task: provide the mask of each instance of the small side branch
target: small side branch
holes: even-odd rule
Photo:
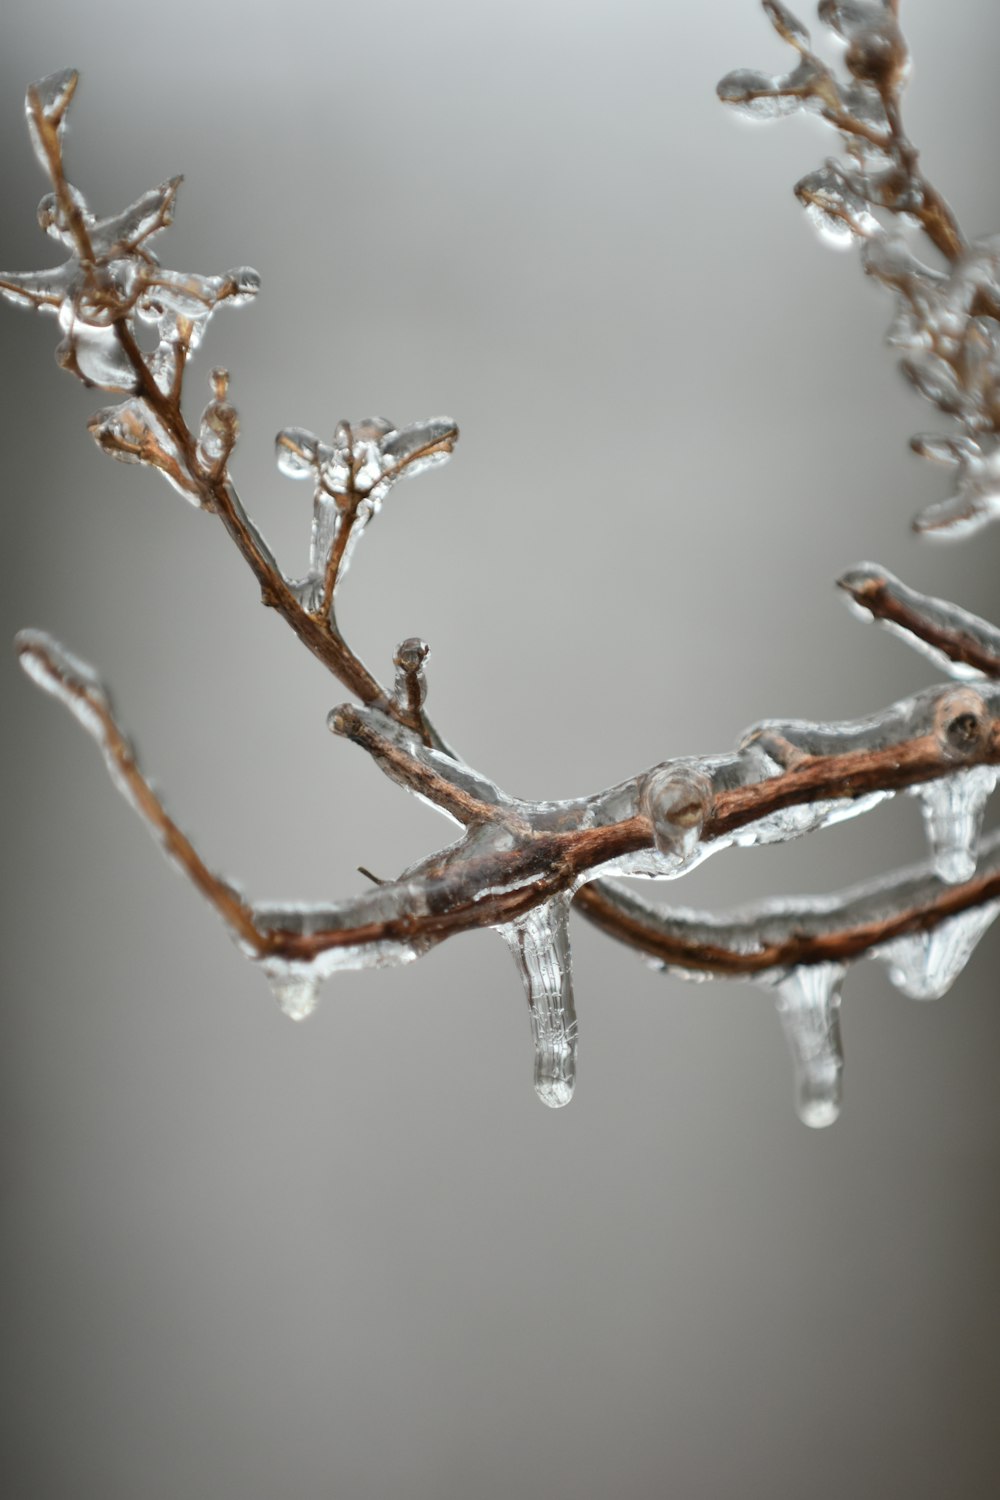
[[[921,594],[905,585],[891,573],[877,564],[864,563],[844,574],[837,582],[864,616],[872,618],[898,633],[911,645],[954,674],[1000,680],[1000,629],[947,601]]]

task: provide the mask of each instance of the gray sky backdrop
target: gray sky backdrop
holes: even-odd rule
[[[908,1003],[868,964],[848,978],[846,1113],[826,1134],[797,1124],[783,1040],[767,996],[745,985],[694,988],[666,980],[580,923],[574,930],[582,1060],[576,1102],[556,1115],[534,1101],[526,1009],[508,953],[489,933],[452,942],[408,970],[342,977],[307,1026],[289,1024],[211,915],[162,862],[78,730],[21,677],[9,654],[2,666],[6,854],[3,1061],[4,1494],[36,1500],[316,1500],[559,1500],[984,1496],[996,1471],[1000,1124],[995,932],[946,1001]],[[329,434],[339,416],[454,414],[464,433],[453,463],[398,490],[364,542],[339,610],[352,641],[381,673],[406,634],[430,641],[431,709],[447,736],[512,792],[547,797],[588,792],[670,755],[722,750],[757,717],[861,715],[933,679],[904,647],[850,620],[831,580],[865,556],[995,619],[1000,531],[955,548],[916,544],[908,520],[944,482],[904,446],[935,417],[901,382],[880,342],[890,311],[849,256],[820,246],[790,192],[836,145],[813,121],[744,129],[714,101],[715,81],[733,66],[784,66],[784,49],[753,2],[455,0],[81,6],[40,0],[6,21],[0,67],[3,199],[0,263],[20,269],[52,262],[33,216],[43,185],[22,126],[24,84],[63,65],[82,69],[68,160],[95,208],[109,212],[178,169],[188,174],[164,263],[203,272],[251,262],[265,281],[257,306],[218,316],[192,375],[229,364],[244,429],[234,471],[249,507],[289,568],[305,564],[310,496],[273,469],[272,435],[287,423]],[[340,691],[267,611],[224,534],[149,475],[100,456],[84,429],[97,400],[53,368],[53,324],[2,311],[3,631],[40,624],[100,667],[171,806],[211,860],[259,896],[337,896],[358,888],[357,864],[391,875],[449,834],[323,726]],[[1000,11],[988,0],[907,0],[903,13],[916,60],[907,116],[928,168],[973,234],[999,227]],[[828,890],[921,853],[918,808],[908,799],[786,849],[726,855],[666,893],[686,904],[735,902],[782,890]]]

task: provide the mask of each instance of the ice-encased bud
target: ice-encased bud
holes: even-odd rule
[[[851,186],[836,162],[828,161],[823,168],[804,177],[796,184],[795,193],[817,231],[826,242],[837,248],[848,248],[858,240],[880,233],[879,221],[871,212],[866,199]]]
[[[939,879],[949,884],[957,884],[972,877],[976,868],[976,849],[986,803],[996,784],[998,772],[994,766],[978,766],[954,772],[911,788],[911,793],[921,801],[925,827],[934,870]]]
[[[929,930],[905,934],[874,951],[873,955],[887,964],[890,981],[908,997],[920,1000],[938,999],[947,992],[967,964],[977,944],[1000,912],[1000,902],[993,902],[960,912]]]
[[[277,466],[280,472],[289,478],[300,479],[315,475],[321,446],[320,441],[316,435],[301,427],[290,427],[279,432],[275,439],[275,453]]]
[[[578,1031],[574,1002],[568,924],[569,898],[562,895],[530,912],[526,917],[497,929],[508,945],[523,980],[529,1005],[534,1048],[534,1086],[540,1100],[553,1109],[569,1104],[575,1087]]]
[[[799,50],[807,50],[811,44],[808,29],[778,0],[763,0],[763,9],[777,32],[781,37]]]
[[[937,701],[934,711],[934,732],[944,754],[952,761],[970,760],[986,747],[992,732],[992,717],[982,694],[969,685],[945,691]]]
[[[197,461],[203,469],[215,478],[224,471],[239,434],[239,419],[235,408],[228,402],[229,374],[224,368],[218,367],[212,371],[210,379],[213,397],[204,410],[200,426],[196,453]]]
[[[399,706],[413,711],[421,708],[426,698],[427,688],[424,668],[430,649],[426,642],[416,637],[410,637],[399,644],[393,658],[395,668],[394,699]]]
[[[651,822],[654,842],[659,852],[673,860],[685,862],[695,854],[705,824],[711,815],[714,795],[710,778],[697,768],[683,765],[667,765],[653,771],[645,778],[640,795],[640,808]]]
[[[222,293],[227,298],[232,306],[243,306],[255,298],[261,288],[261,277],[254,268],[245,266],[228,270],[225,279],[230,287]]]
[[[842,1093],[843,1054],[838,1013],[845,967],[835,963],[822,963],[793,968],[777,983],[777,1009],[792,1056],[795,1075],[796,1107],[800,1119],[810,1127],[820,1128],[833,1124],[840,1112]]]
[[[784,77],[769,75],[755,69],[737,69],[726,75],[717,86],[717,95],[722,102],[731,105],[747,118],[766,121],[788,115],[805,106],[812,95],[819,70],[810,60],[803,58],[794,72]]]

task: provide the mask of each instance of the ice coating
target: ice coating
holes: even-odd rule
[[[195,507],[200,506],[201,500],[193,481],[187,472],[184,456],[178,444],[146,402],[141,397],[132,397],[119,405],[101,409],[88,421],[88,430],[100,448],[118,461],[147,465],[159,469],[177,491]]]
[[[210,278],[162,269],[150,246],[153,239],[171,224],[180,176],[144,193],[124,210],[101,219],[89,210],[83,194],[64,178],[61,141],[67,112],[78,80],[74,70],[63,70],[28,88],[26,110],[34,150],[54,189],[42,198],[38,216],[41,229],[71,253],[64,265],[42,272],[0,273],[0,295],[17,305],[57,312],[63,336],[55,354],[60,367],[101,390],[129,393],[143,389],[143,365],[162,391],[170,388],[162,373],[173,346],[182,345],[186,355],[198,345],[213,311],[225,301],[238,306],[254,296],[259,286],[258,274],[246,266]],[[160,348],[145,357],[131,332],[131,322],[137,316],[159,328]]]
[[[881,958],[888,966],[890,981],[910,998],[921,1000],[938,999],[946,993],[965,967],[977,945],[1000,911],[1000,902],[995,901],[960,913],[930,929],[906,934],[875,950],[874,956]]]
[[[879,222],[869,208],[864,196],[853,187],[849,179],[835,161],[828,161],[823,168],[802,178],[796,186],[795,192],[821,237],[828,243],[838,248],[848,248],[860,239],[865,239],[880,232]]]
[[[997,236],[967,241],[944,200],[920,173],[919,158],[903,129],[899,97],[909,75],[909,57],[893,4],[869,0],[823,0],[818,15],[845,45],[843,63],[847,78],[840,77],[810,52],[806,28],[781,6],[765,0],[764,9],[778,34],[795,49],[796,63],[790,74],[773,76],[744,68],[728,74],[718,86],[719,98],[751,118],[773,118],[805,108],[816,112],[838,132],[845,154],[801,179],[795,191],[825,241],[840,248],[862,242],[864,271],[890,291],[896,305],[886,341],[902,353],[901,369],[916,391],[959,424],[956,433],[913,442],[916,453],[951,465],[956,474],[953,493],[921,512],[916,529],[932,535],[966,535],[1000,516],[1000,242]],[[917,253],[912,242],[915,225],[947,264],[943,270]]]
[[[810,44],[809,32],[800,20],[795,16],[778,0],[763,0],[763,9],[777,32],[786,41],[801,51],[808,51]]]
[[[833,1123],[840,1114],[842,1089],[843,1055],[839,1017],[841,991],[845,970],[840,964],[817,964],[792,970],[777,983],[777,1009],[792,1056],[795,1078],[796,1110],[802,1122],[814,1128],[823,1128]]]
[[[908,587],[880,564],[865,562],[839,577],[838,584],[848,595],[853,608],[864,619],[873,619],[928,657],[953,677],[968,680],[1000,677],[1000,629],[948,601],[925,595]]]
[[[21,638],[22,660],[31,677],[65,704],[100,744],[112,776],[174,863],[224,917],[243,952],[264,971],[285,1013],[300,1020],[313,1009],[320,981],[340,971],[407,963],[455,932],[493,926],[511,947],[529,995],[539,1094],[552,1107],[568,1103],[574,1082],[576,1033],[567,924],[570,901],[604,873],[676,879],[722,848],[784,841],[864,811],[908,786],[924,803],[938,873],[818,901],[776,902],[740,922],[673,912],[655,924],[640,904],[607,898],[612,918],[661,942],[665,967],[694,974],[742,973],[778,989],[779,1007],[796,1062],[801,1110],[811,1124],[829,1123],[840,1103],[839,995],[846,962],[874,951],[912,993],[935,993],[951,977],[1000,904],[993,867],[976,869],[978,826],[1000,754],[988,626],[881,579],[880,617],[944,659],[988,679],[981,693],[935,689],[849,723],[770,719],[754,727],[732,753],[670,759],[591,796],[543,802],[511,797],[448,750],[423,715],[425,645],[413,636],[396,649],[392,690],[383,689],[347,647],[333,614],[334,591],[360,535],[396,479],[447,458],[458,432],[446,417],[398,429],[382,416],[338,425],[329,443],[302,428],[284,428],[277,445],[281,472],[314,483],[313,527],[307,578],[287,581],[235,494],[226,471],[238,428],[224,370],[212,373],[212,397],[193,429],[180,409],[185,365],[218,304],[252,299],[260,280],[248,267],[206,277],[161,268],[149,245],[172,221],[179,178],[152,189],[119,214],[100,219],[62,173],[61,132],[77,79],[67,72],[28,92],[35,146],[54,186],[39,205],[39,225],[70,257],[54,271],[0,277],[0,290],[10,301],[59,314],[61,363],[82,379],[125,397],[92,419],[93,437],[116,459],[156,466],[183,492],[220,518],[273,608],[360,702],[333,710],[330,727],[364,749],[393,781],[458,822],[457,840],[387,881],[338,903],[250,903],[205,865],[144,778],[97,676],[41,634]],[[778,0],[764,0],[765,15],[798,56],[789,74],[732,73],[720,89],[729,102],[760,118],[807,108],[837,128],[848,154],[804,178],[796,191],[823,234],[839,242],[865,241],[864,266],[897,300],[892,336],[913,386],[959,424],[957,433],[918,439],[916,451],[957,471],[958,493],[939,511],[943,526],[969,529],[994,509],[1000,347],[1000,241],[963,242],[945,204],[920,177],[895,106],[907,61],[891,4],[823,4],[820,12],[845,43],[846,81],[811,54],[808,31]],[[885,226],[895,214],[908,231],[926,230],[946,269],[931,268]],[[853,578],[855,602],[872,604],[870,578]],[[136,339],[135,319],[148,324],[142,345]]]
[[[308,1018],[314,1011],[318,1002],[319,979],[310,972],[300,974],[284,969],[272,970],[265,966],[265,971],[280,1009],[285,1016],[294,1021],[301,1021]]]
[[[943,882],[956,883],[968,879],[976,869],[976,849],[986,803],[996,784],[998,772],[993,766],[976,766],[923,784],[912,792],[921,800],[926,832],[935,870]]]
[[[385,417],[369,417],[353,423],[339,422],[331,444],[301,426],[282,429],[274,440],[277,469],[289,479],[313,479],[313,515],[308,574],[295,585],[298,596],[310,613],[319,610],[328,587],[328,568],[335,557],[335,580],[342,578],[348,569],[357,541],[396,480],[448,459],[458,438],[458,427],[449,417],[433,418],[397,430]]]
[[[553,1109],[569,1104],[575,1087],[578,1031],[573,992],[568,922],[569,898],[562,897],[538,907],[519,922],[498,929],[512,954],[524,984],[529,1006],[534,1050],[534,1088],[542,1102]]]
[[[26,95],[25,109],[30,138],[35,155],[44,170],[49,170],[50,158],[40,127],[49,126],[55,131],[57,140],[62,140],[67,110],[73,98],[79,79],[77,70],[69,68],[52,73],[29,87]]]

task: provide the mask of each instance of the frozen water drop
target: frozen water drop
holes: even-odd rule
[[[676,866],[681,866],[691,861],[698,852],[704,826],[710,815],[713,801],[713,790],[710,778],[697,768],[676,763],[657,768],[645,778],[641,795],[642,810],[651,822],[656,849]]]
[[[275,454],[278,470],[288,478],[301,479],[316,473],[320,443],[316,435],[301,427],[290,427],[278,432],[275,441]]]
[[[540,1100],[551,1108],[561,1108],[571,1101],[576,1077],[577,1023],[573,993],[568,923],[569,899],[561,895],[516,922],[497,929],[509,947],[524,983],[529,1005],[535,1055],[534,1086]]]
[[[261,278],[258,272],[250,267],[239,267],[228,271],[226,278],[233,288],[228,294],[228,299],[231,306],[242,306],[254,299],[259,291],[261,284]]]
[[[285,970],[268,972],[268,979],[282,1014],[295,1021],[301,1021],[309,1017],[316,1008],[319,988],[319,978],[313,974],[300,974]]]
[[[794,189],[809,218],[823,239],[837,248],[848,248],[859,239],[868,238],[880,232],[880,225],[870,210],[864,197],[853,188],[835,163],[829,161],[825,167],[801,179]]]
[[[926,832],[935,872],[942,881],[953,885],[969,879],[977,869],[975,853],[986,802],[996,785],[998,770],[991,766],[978,766],[958,771],[910,789],[921,800]]]
[[[875,955],[888,964],[890,981],[910,998],[921,1000],[938,999],[947,992],[967,964],[977,944],[1000,912],[1000,901],[962,911],[928,931],[908,933],[877,950]]]
[[[840,1113],[842,1089],[843,1053],[840,1033],[839,1008],[845,968],[840,964],[824,963],[793,968],[777,984],[777,1009],[793,1057],[797,1112],[804,1123],[814,1128],[822,1128],[834,1122]]]

